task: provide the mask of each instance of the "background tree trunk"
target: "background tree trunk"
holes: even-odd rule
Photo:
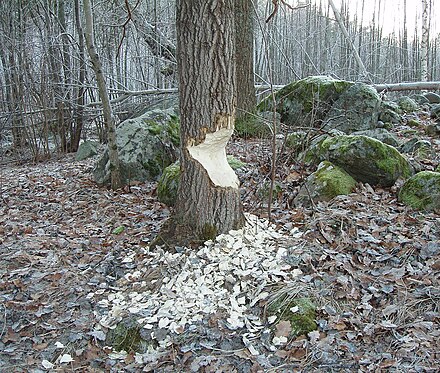
[[[118,152],[116,141],[115,124],[113,117],[107,89],[100,59],[94,47],[93,26],[93,17],[90,2],[90,0],[83,0],[85,21],[85,38],[88,51],[96,77],[99,92],[102,102],[104,119],[107,131],[108,144],[109,160],[110,164],[111,184],[111,189],[117,189],[121,187],[121,182]]]
[[[243,226],[244,220],[240,198],[238,178],[227,162],[225,148],[227,142],[233,133],[235,108],[234,102],[235,76],[234,60],[230,57],[234,55],[234,0],[177,0],[177,36],[180,108],[181,116],[181,179],[173,219],[174,239],[186,241],[210,239],[221,233],[225,233],[232,229],[237,229]]]
[[[429,26],[430,0],[422,0],[422,25],[421,46],[420,51],[421,57],[420,55],[421,67],[421,81],[428,81],[428,55],[429,33]]]

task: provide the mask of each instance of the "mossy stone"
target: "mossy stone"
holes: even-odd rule
[[[316,123],[323,120],[325,116],[333,104],[339,97],[341,93],[354,84],[353,82],[339,80],[326,76],[312,76],[301,80],[290,83],[284,87],[275,94],[275,98],[276,110],[281,116],[282,123],[292,126],[314,125]],[[274,102],[271,94],[258,105],[258,109],[263,112],[264,111],[272,112],[274,110],[273,106]]]
[[[402,156],[397,149],[380,141],[367,136],[361,135],[357,136],[343,135],[345,136],[328,137],[322,141],[319,148],[314,155],[319,161],[327,160],[342,168],[352,176],[355,180],[373,185],[392,186],[399,177],[409,178],[412,173],[412,169],[407,159]]]
[[[311,202],[326,201],[330,200],[338,195],[346,195],[352,192],[356,186],[356,180],[347,173],[347,172],[328,161],[322,161],[319,165],[317,170],[308,177],[304,186],[300,190],[294,201],[295,205],[300,206],[308,206]]]
[[[318,329],[316,321],[316,307],[310,298],[290,298],[287,294],[283,294],[272,302],[268,304],[267,310],[268,316],[277,316],[277,322],[284,321],[289,321],[291,326],[291,337],[296,337],[302,335],[306,335],[310,332]]]
[[[399,193],[399,201],[415,209],[424,210],[440,210],[440,172],[422,171],[410,178],[402,187]]]

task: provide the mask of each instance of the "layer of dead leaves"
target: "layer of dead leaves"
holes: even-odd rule
[[[85,372],[156,371],[251,372],[316,371],[329,372],[360,371],[436,371],[440,364],[440,219],[438,215],[413,211],[397,203],[395,189],[375,189],[362,184],[352,195],[339,197],[328,203],[321,203],[308,210],[290,208],[290,196],[282,196],[274,202],[273,215],[276,226],[267,225],[261,231],[275,232],[272,238],[246,245],[246,250],[257,250],[259,255],[247,257],[237,264],[241,269],[240,281],[248,283],[236,288],[232,282],[225,281],[224,288],[238,313],[232,318],[228,303],[222,308],[212,303],[210,312],[192,311],[191,315],[199,315],[183,326],[163,317],[144,319],[153,347],[142,354],[116,352],[106,347],[106,335],[112,326],[109,320],[115,303],[119,304],[120,319],[139,315],[139,303],[148,302],[141,294],[158,297],[157,309],[164,305],[163,290],[170,281],[176,281],[184,270],[190,272],[204,259],[203,266],[213,262],[211,250],[205,249],[199,254],[182,252],[164,262],[165,255],[149,252],[148,242],[170,212],[156,201],[153,183],[139,185],[116,192],[98,188],[91,180],[92,161],[75,162],[71,156],[63,160],[28,166],[6,167],[0,174],[0,372],[80,371]],[[283,292],[313,299],[318,306],[318,331],[295,338],[289,338],[289,327],[271,325],[264,312],[267,299]],[[245,206],[250,213],[265,217],[265,207],[257,191],[269,171],[267,147],[258,142],[238,142],[234,152],[251,165],[240,171]],[[291,166],[280,170],[280,177],[291,193],[295,192],[305,171]],[[260,281],[268,272],[246,272],[248,262],[259,269],[264,261],[277,262],[282,256],[282,262],[272,266],[272,281]],[[207,246],[225,250],[239,240],[232,235]],[[218,264],[226,279],[234,269],[231,263],[219,260]],[[200,282],[205,288],[207,301],[210,293],[209,281]]]

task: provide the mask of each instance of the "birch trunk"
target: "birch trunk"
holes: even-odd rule
[[[421,47],[421,54],[420,58],[421,62],[421,81],[428,81],[428,55],[429,33],[429,0],[422,0],[422,24]]]

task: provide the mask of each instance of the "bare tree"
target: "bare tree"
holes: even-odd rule
[[[104,75],[100,59],[94,45],[93,17],[90,0],[83,0],[85,23],[85,38],[88,51],[96,78],[103,108],[103,113],[107,131],[108,143],[108,149],[110,166],[111,184],[111,189],[117,189],[122,186],[121,182],[119,161],[118,154],[118,150],[116,140],[116,129],[115,122],[113,117]]]

